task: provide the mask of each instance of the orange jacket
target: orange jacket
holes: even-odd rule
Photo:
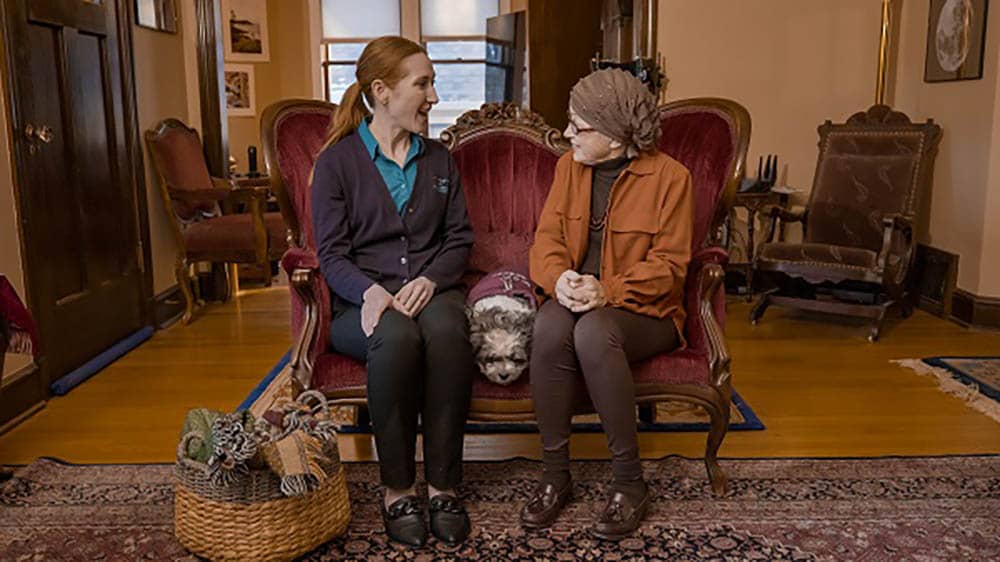
[[[623,171],[612,187],[608,220],[604,231],[600,269],[600,279],[609,305],[656,318],[672,317],[682,340],[685,315],[683,298],[685,278],[691,252],[694,205],[690,173],[683,165],[661,152],[637,156]],[[587,250],[592,188],[592,167],[574,162],[572,152],[567,152],[558,161],[552,186],[541,214],[530,253],[530,276],[547,296],[553,296],[557,279],[566,270],[580,267]]]

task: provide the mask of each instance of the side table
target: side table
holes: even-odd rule
[[[723,241],[724,245],[727,249],[732,247],[733,239],[732,234],[736,210],[743,207],[747,212],[747,218],[746,235],[743,246],[743,255],[747,257],[745,262],[730,262],[726,269],[739,272],[744,276],[745,297],[748,302],[752,300],[753,290],[754,257],[756,248],[755,235],[758,214],[764,206],[775,205],[787,208],[792,191],[769,191],[756,193],[746,192],[737,192],[731,209],[725,223]],[[778,236],[779,241],[784,240],[784,225],[779,223]]]

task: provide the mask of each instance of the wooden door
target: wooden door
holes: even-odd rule
[[[39,327],[44,383],[60,378],[141,327],[144,321],[144,287],[139,229],[138,194],[134,161],[134,115],[124,107],[123,60],[118,34],[127,12],[121,0],[4,0],[3,8],[8,90],[28,300]]]

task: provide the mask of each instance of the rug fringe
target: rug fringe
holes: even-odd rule
[[[942,391],[963,400],[969,407],[984,414],[1000,424],[1000,404],[981,393],[978,385],[974,383],[965,384],[955,379],[951,372],[946,369],[929,365],[918,359],[899,359],[890,362],[910,369],[918,374],[936,378]]]

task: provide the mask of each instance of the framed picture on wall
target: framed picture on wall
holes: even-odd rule
[[[981,79],[983,75],[983,67],[988,0],[930,0],[924,82],[938,82]]]
[[[254,73],[253,64],[225,64],[224,77],[228,116],[242,116],[251,117],[256,114]]]
[[[135,16],[137,25],[169,33],[177,33],[177,14],[174,0],[135,0]]]
[[[267,0],[222,0],[222,10],[224,45],[224,57],[226,61],[251,62],[269,62],[269,44],[267,24]]]

